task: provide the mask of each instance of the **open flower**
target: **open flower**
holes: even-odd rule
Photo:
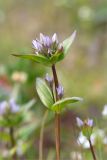
[[[10,99],[10,101],[9,102],[5,101],[0,102],[0,115],[2,116],[8,113],[8,112],[11,113],[15,113],[19,112],[19,106],[15,103],[14,99]]]

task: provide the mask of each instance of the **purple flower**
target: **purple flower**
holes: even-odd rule
[[[51,47],[52,43],[52,39],[51,41],[50,37],[46,36],[41,33],[40,34],[40,42],[46,47]]]
[[[19,106],[15,103],[14,99],[10,99],[9,104],[11,113],[17,113],[19,110]]]
[[[93,125],[93,119],[87,119],[87,122],[86,122],[88,126],[92,127]]]
[[[8,105],[6,101],[2,101],[1,103],[0,101],[0,115],[2,115],[6,113],[7,107]]]
[[[64,89],[62,85],[59,85],[57,89],[56,87],[57,91],[57,93],[60,99],[62,98],[64,93]]]
[[[34,49],[38,50],[40,52],[42,48],[42,46],[38,40],[33,40],[32,42]]]
[[[17,113],[19,110],[19,106],[15,103],[14,99],[10,99],[10,101],[9,102],[5,101],[1,102],[0,105],[0,115],[3,115],[9,112],[12,113]]]
[[[78,116],[76,119],[78,127],[82,127],[84,124],[84,123]]]
[[[49,36],[45,36],[44,34],[40,33],[40,40],[37,39],[32,41],[33,47],[35,49],[35,53],[37,54],[41,54],[47,57],[51,57],[53,54],[58,53],[62,53],[63,51],[63,46],[60,44],[59,44],[57,36],[57,35],[55,32],[51,39]]]

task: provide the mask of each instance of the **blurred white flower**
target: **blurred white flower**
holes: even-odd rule
[[[103,144],[106,144],[107,146],[107,137],[106,135],[103,139]]]
[[[83,159],[81,153],[80,152],[76,152],[74,151],[70,153],[70,156],[72,160],[78,160],[76,159],[81,160]]]
[[[22,156],[23,154],[23,149],[22,145],[23,147],[23,142],[20,140],[18,140],[17,145],[17,150],[16,151],[18,156]]]
[[[90,147],[89,143],[87,139],[82,133],[83,132],[80,132],[78,138],[77,137],[77,142],[80,146],[81,144],[83,148],[89,148]]]
[[[105,104],[102,112],[102,114],[105,118],[107,115],[107,104]]]
[[[95,139],[99,138],[103,139],[105,137],[105,133],[104,130],[100,129],[96,129],[92,134],[93,138]]]
[[[78,11],[78,15],[81,19],[86,20],[90,20],[93,14],[92,9],[90,7],[86,6],[81,6],[83,7],[80,7]]]
[[[5,157],[7,159],[10,155],[9,156],[9,151],[5,149],[4,149],[2,153],[4,159]]]
[[[28,77],[27,73],[23,72],[16,71],[12,74],[11,78],[12,80],[18,82],[22,82],[23,83],[27,81],[27,77]]]
[[[89,142],[86,137],[81,133],[83,132],[80,132],[78,137],[77,140],[78,145],[80,145],[84,148],[86,149],[90,148],[90,146]],[[92,134],[91,137],[90,137],[92,145],[94,145],[95,141],[94,136]]]

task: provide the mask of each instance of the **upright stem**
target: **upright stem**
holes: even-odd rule
[[[57,113],[56,111],[55,116],[55,129],[56,143],[56,160],[60,160],[60,113]],[[56,101],[58,101],[60,99],[57,93],[57,89],[59,84],[57,75],[55,65],[52,65],[52,69],[54,81],[55,87],[56,97]]]
[[[90,138],[89,140],[90,148],[93,158],[93,160],[97,160],[96,157],[92,144]]]
[[[43,117],[41,124],[40,136],[39,147],[39,160],[43,160],[43,146],[44,134],[44,130],[46,119],[48,114],[48,110],[46,110]]]
[[[14,134],[14,128],[12,127],[9,128],[10,135],[11,147],[12,148],[14,148],[16,144]],[[13,155],[12,159],[15,160],[17,159],[16,151]]]

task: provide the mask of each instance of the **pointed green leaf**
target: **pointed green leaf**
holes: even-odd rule
[[[30,110],[30,108],[37,102],[35,101],[37,100],[33,99],[31,100],[27,103],[21,107],[21,110],[25,112],[29,110]]]
[[[54,112],[55,111],[63,109],[65,106],[66,108],[66,105],[80,101],[82,101],[82,98],[78,97],[72,97],[68,98],[65,98],[56,102],[56,104],[55,102],[51,108]]]
[[[71,45],[73,42],[76,36],[76,31],[74,31],[70,37],[64,40],[62,44],[64,49],[64,54],[65,56],[68,52],[71,46]]]
[[[26,59],[32,60],[38,63],[45,64],[46,65],[50,65],[49,59],[44,56],[43,56],[39,54],[38,55],[34,54],[11,54],[14,56]]]
[[[36,86],[37,92],[42,102],[46,107],[50,108],[53,104],[54,102],[53,101],[53,97],[51,91],[45,82],[45,81],[39,78],[37,78],[36,82]]]

